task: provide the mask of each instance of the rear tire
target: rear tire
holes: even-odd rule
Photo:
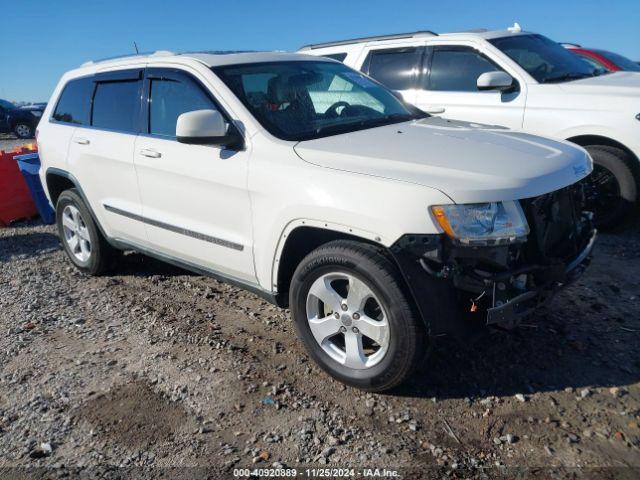
[[[594,223],[597,228],[605,230],[621,225],[637,204],[638,200],[638,182],[634,173],[635,167],[627,154],[618,148],[601,145],[585,146],[594,161],[594,171],[583,182],[585,186],[585,192],[587,199],[587,208],[594,213]]]
[[[290,291],[290,304],[296,330],[311,356],[322,369],[341,382],[364,390],[378,392],[392,389],[408,379],[423,359],[427,344],[426,330],[422,321],[415,313],[404,290],[400,273],[392,262],[375,246],[352,241],[339,240],[328,243],[311,252],[299,264],[293,276]]]
[[[81,271],[90,275],[99,275],[109,270],[113,265],[115,258],[119,252],[108,243],[97,227],[89,210],[75,188],[61,192],[56,205],[56,223],[61,242],[67,256],[74,266]]]
[[[20,139],[29,139],[34,137],[34,130],[33,126],[23,122],[18,122],[14,127],[13,131],[16,136]]]

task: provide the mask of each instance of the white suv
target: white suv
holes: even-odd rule
[[[632,72],[604,73],[556,43],[541,35],[525,32],[517,25],[505,31],[475,31],[441,34],[423,32],[366,38],[306,46],[300,52],[331,57],[365,73],[401,94],[403,98],[426,112],[448,118],[501,126],[570,141],[586,148],[594,159],[595,170],[586,183],[589,206],[595,212],[596,225],[610,227],[619,224],[638,202],[640,182],[640,74]]]
[[[311,356],[328,372],[345,383],[371,390],[387,390],[408,378],[432,337],[461,330],[465,323],[511,326],[551,293],[584,271],[596,235],[580,205],[580,181],[593,170],[588,152],[569,143],[433,117],[404,103],[382,85],[334,60],[298,54],[256,53],[174,55],[167,52],[88,64],[62,76],[39,126],[38,143],[42,162],[41,177],[57,215],[57,228],[70,261],[85,273],[98,274],[115,265],[120,250],[132,249],[241,286],[291,310],[294,323]]]

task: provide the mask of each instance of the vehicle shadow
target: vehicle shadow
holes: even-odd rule
[[[146,255],[132,251],[128,251],[119,258],[114,269],[107,273],[106,276],[127,276],[144,277],[157,275],[162,276],[176,276],[185,275],[196,276],[197,274]]]
[[[57,235],[51,233],[41,232],[27,233],[0,237],[0,262],[5,262],[15,259],[22,259],[37,256],[57,250],[62,248]]]

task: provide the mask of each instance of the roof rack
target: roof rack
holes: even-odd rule
[[[201,54],[222,55],[228,55],[244,53],[255,53],[260,52],[257,50],[204,50],[200,51],[193,51],[183,52],[179,55]]]
[[[411,38],[415,38],[437,36],[436,32],[428,31],[419,31],[415,32],[386,35],[363,37],[340,41],[322,43],[305,45],[298,50],[310,50],[327,47],[334,46],[346,45],[368,41],[378,41]]]
[[[172,51],[162,50],[157,50],[159,51],[141,53],[127,54],[104,58],[96,60],[90,60],[84,63],[80,66],[87,66],[99,63],[118,60],[121,59],[127,59],[135,57],[163,56],[171,56],[176,54]]]

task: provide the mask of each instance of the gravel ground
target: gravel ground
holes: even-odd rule
[[[640,473],[640,279],[640,225],[635,224],[622,233],[602,235],[592,265],[582,279],[558,295],[552,304],[514,332],[491,331],[472,341],[441,338],[413,381],[392,395],[367,394],[334,382],[310,361],[296,337],[287,312],[270,305],[254,295],[208,278],[197,276],[134,253],[126,254],[114,274],[90,278],[73,269],[64,257],[54,227],[27,220],[0,231],[0,401],[0,478],[18,473],[11,468],[48,468],[47,476],[64,476],[69,468],[93,476],[128,472],[135,477],[167,474],[161,467],[200,467],[172,472],[168,477],[232,478],[233,467],[362,467],[397,469],[407,478],[427,476],[476,477],[511,476],[521,471],[547,478],[551,466],[570,475],[585,473],[612,478],[637,478]]]

